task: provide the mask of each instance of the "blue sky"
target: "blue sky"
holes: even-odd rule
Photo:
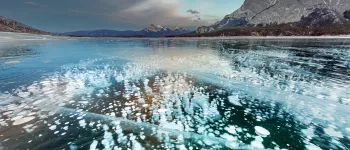
[[[52,32],[61,32],[81,30],[107,29],[122,30],[140,30],[153,23],[168,26],[179,26],[194,29],[199,26],[208,25],[213,23],[221,19],[226,15],[231,13],[242,5],[244,0],[2,0],[0,7],[0,16],[4,16],[24,23],[36,28]]]

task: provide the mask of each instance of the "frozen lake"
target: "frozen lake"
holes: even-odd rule
[[[216,38],[96,38],[75,38],[40,36],[24,34],[0,33],[0,149],[72,149],[136,149],[259,149],[350,149],[350,39],[346,38],[278,38],[259,39],[249,38],[222,39]]]

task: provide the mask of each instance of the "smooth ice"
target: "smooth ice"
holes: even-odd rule
[[[47,64],[58,67],[54,70],[43,70],[44,74],[26,73],[33,76],[32,81],[19,81],[9,78],[3,83],[14,88],[1,90],[0,99],[1,108],[0,131],[14,128],[20,132],[4,132],[5,142],[0,143],[3,147],[18,148],[40,144],[40,139],[55,137],[62,141],[69,135],[77,138],[63,144],[66,148],[105,149],[150,149],[154,148],[165,149],[203,149],[208,148],[225,149],[297,149],[301,148],[318,149],[334,147],[346,150],[350,135],[350,120],[348,116],[350,99],[350,76],[348,72],[350,61],[349,40],[345,39],[337,40],[323,39],[333,47],[320,46],[317,40],[285,40],[271,39],[267,40],[255,39],[246,40],[220,39],[88,39],[37,37],[17,35],[6,35],[7,38],[2,38],[0,43],[16,43],[16,37],[21,37],[17,41],[25,41],[28,47],[34,43],[30,39],[40,39],[41,42],[33,44],[39,48],[39,53],[26,54],[19,48],[15,49],[25,56],[18,61],[6,56],[0,62],[3,66],[27,67],[24,63],[41,64],[30,56],[37,56]],[[61,50],[59,45],[74,52],[56,64],[49,64],[61,58],[48,57],[60,55],[54,52]],[[15,147],[16,140],[12,136],[17,136],[26,143]],[[319,140],[327,137],[331,142],[327,144],[320,144]],[[12,44],[2,44],[0,48],[9,48]],[[83,50],[89,51],[83,56],[78,54]],[[41,51],[45,49],[52,49],[51,52]],[[0,72],[7,76],[10,72]],[[280,134],[283,130],[287,135]]]

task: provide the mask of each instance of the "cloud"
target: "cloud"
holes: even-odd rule
[[[197,14],[201,13],[196,10],[190,9],[186,11],[189,13],[193,14]]]
[[[68,12],[77,13],[78,14],[89,15],[93,15],[106,16],[110,16],[110,14],[99,13],[88,11],[84,11],[72,9],[69,9]]]
[[[139,0],[134,0],[135,3],[132,3],[123,9],[119,11],[113,12],[114,16],[111,19],[120,18],[120,16],[128,16],[128,21],[134,22],[139,24],[143,26],[147,26],[150,24],[158,24],[166,26],[178,26],[192,28],[196,28],[197,26],[206,25],[210,23],[208,22],[196,19],[199,17],[188,16],[185,12],[183,14],[180,10],[180,0],[141,0],[137,3],[135,2]],[[115,20],[120,21],[119,19]]]
[[[41,7],[45,7],[47,5],[42,5],[38,3],[29,1],[25,1],[27,2],[24,2],[24,4],[31,5],[40,6]]]
[[[30,13],[34,19],[27,19],[31,24],[36,25],[43,30],[54,31],[58,31],[67,30],[71,31],[78,30],[106,29],[125,30],[129,29],[136,30],[140,30],[152,24],[157,24],[170,27],[176,26],[194,29],[200,26],[212,24],[215,21],[205,18],[203,13],[193,14],[185,11],[188,9],[183,10],[184,4],[183,0],[34,0],[17,0],[15,1],[11,1],[6,5],[18,5],[19,2],[25,4],[14,8],[19,16],[24,16],[25,13]],[[29,5],[36,6],[46,6],[45,9],[32,9]],[[8,7],[0,6],[0,8],[4,8],[8,9]]]

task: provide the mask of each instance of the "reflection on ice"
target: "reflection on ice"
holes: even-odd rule
[[[350,119],[347,115],[350,98],[348,81],[339,82],[342,77],[349,78],[348,74],[343,71],[348,66],[340,64],[350,60],[345,56],[339,55],[341,61],[327,64],[328,58],[312,59],[309,63],[294,50],[264,50],[264,46],[256,50],[243,51],[229,47],[226,42],[221,45],[214,45],[212,49],[204,48],[200,51],[161,52],[141,57],[135,56],[122,66],[117,66],[114,61],[115,57],[100,59],[94,59],[75,64],[63,66],[61,71],[57,72],[31,84],[0,95],[0,110],[2,117],[0,121],[1,145],[11,149],[31,147],[41,149],[59,148],[106,149],[201,149],[205,148],[230,149],[268,149],[318,149],[323,148],[348,149],[350,139]],[[326,69],[328,65],[339,69],[339,74],[327,76],[316,69]],[[43,142],[43,139],[53,138],[53,140]],[[17,145],[17,139],[22,142]]]

